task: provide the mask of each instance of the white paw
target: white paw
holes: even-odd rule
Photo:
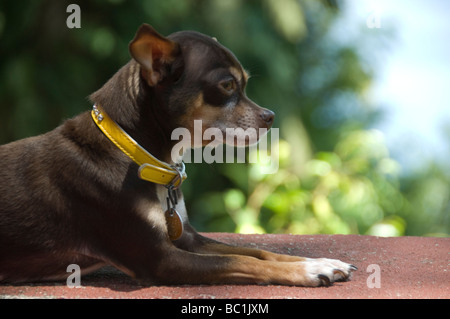
[[[356,269],[358,268],[350,264],[345,263],[339,260],[333,259],[322,258],[314,259],[309,258],[301,262],[304,267],[305,272],[309,282],[316,286],[330,286],[334,282],[339,281],[343,281],[348,280],[351,276],[352,271],[358,270]]]

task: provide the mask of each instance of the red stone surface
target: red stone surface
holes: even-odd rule
[[[353,273],[352,281],[335,283],[333,286],[316,288],[290,287],[276,285],[264,286],[252,285],[178,286],[159,286],[147,287],[138,285],[125,275],[111,268],[106,268],[82,277],[80,288],[68,288],[65,282],[50,282],[15,285],[0,285],[0,298],[139,298],[190,299],[194,298],[213,299],[244,298],[258,299],[327,298],[356,298],[360,299],[375,298],[401,299],[418,298],[450,298],[450,238],[402,237],[388,238],[354,235],[318,235],[310,236],[288,235],[246,235],[222,233],[211,233],[204,235],[229,243],[269,250],[275,252],[314,258],[319,257],[334,258],[356,265],[359,269]],[[369,265],[378,265],[380,270],[380,288],[369,288],[374,270],[368,269]]]

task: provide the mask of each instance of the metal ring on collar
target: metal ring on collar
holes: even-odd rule
[[[177,171],[178,175],[174,177],[174,179],[165,187],[175,190],[179,188],[183,182],[183,175],[185,171],[185,166],[184,162],[181,162],[181,163],[173,165],[170,166]],[[179,181],[178,185],[174,185],[178,182]]]

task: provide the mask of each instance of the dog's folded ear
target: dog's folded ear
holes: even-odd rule
[[[129,45],[129,49],[131,56],[142,66],[142,75],[150,86],[155,86],[162,81],[167,75],[170,66],[180,54],[180,48],[178,44],[160,35],[154,28],[147,24],[142,24],[138,30],[134,38]]]

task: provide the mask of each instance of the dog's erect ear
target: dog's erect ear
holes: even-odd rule
[[[150,86],[154,86],[161,82],[167,74],[169,68],[168,67],[176,58],[180,54],[180,49],[178,44],[160,35],[154,28],[147,24],[142,24],[134,38],[129,45],[129,50],[131,55],[142,67],[142,75]]]

